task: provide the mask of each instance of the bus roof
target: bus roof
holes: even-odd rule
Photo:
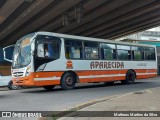
[[[63,38],[73,39],[82,40],[92,41],[103,42],[107,42],[112,44],[116,44],[131,45],[139,46],[148,47],[157,47],[154,45],[150,45],[135,43],[126,42],[116,41],[112,41],[108,39],[95,38],[89,37],[85,37],[73,35],[63,34],[51,32],[45,32],[41,31],[39,32],[35,32],[35,34],[46,35],[58,37]]]

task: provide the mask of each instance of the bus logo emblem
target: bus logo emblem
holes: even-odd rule
[[[66,65],[66,69],[73,69],[73,65],[72,61],[67,61]]]

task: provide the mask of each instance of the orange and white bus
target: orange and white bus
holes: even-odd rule
[[[102,82],[106,83],[109,82],[120,81],[125,84],[132,84],[136,80],[144,78],[148,78],[157,76],[157,66],[156,47],[154,46],[141,44],[120,42],[103,39],[84,37],[70,35],[60,34],[48,32],[37,32],[30,34],[23,37],[20,40],[19,39],[15,45],[12,62],[12,75],[14,84],[18,85],[27,86],[41,86],[48,90],[52,90],[55,85],[60,85],[64,89],[73,89],[76,83],[87,83]]]

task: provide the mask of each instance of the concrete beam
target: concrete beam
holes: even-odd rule
[[[97,18],[104,15],[105,14],[115,9],[128,3],[132,1],[133,0],[117,0],[119,1],[115,0],[113,0],[111,1],[106,4],[105,4],[98,9],[98,8],[94,11],[90,13],[90,14],[86,16],[82,19],[81,23],[77,24],[77,22],[74,22],[67,27],[65,27],[57,31],[57,32],[64,33],[69,33],[70,30],[74,30],[73,29],[78,27],[90,21],[93,21]],[[96,21],[95,22],[96,24]]]
[[[155,22],[148,24],[150,25],[146,24],[142,26],[140,26],[135,29],[135,28],[131,30],[117,35],[110,37],[108,38],[110,39],[114,39],[118,38],[132,34],[137,33],[137,31],[141,32],[148,29],[155,27],[160,26],[160,19],[156,20],[158,21],[153,21]],[[104,37],[107,38],[109,37]]]
[[[112,33],[116,31],[119,32],[120,30],[124,30],[127,29],[127,28],[132,26],[138,23],[144,21],[142,22],[146,21],[150,20],[148,19],[155,17],[153,16],[158,16],[160,15],[160,11],[159,7],[160,9],[160,3],[158,9],[154,10],[155,11],[148,12],[139,16],[136,17],[132,19],[130,19],[126,21],[122,22],[118,24],[116,24],[112,26],[105,29],[99,31],[93,34],[94,37],[100,37],[106,34],[108,34]],[[156,8],[155,6],[154,8]]]
[[[106,3],[108,0],[98,0],[98,3],[97,0],[91,0],[87,1],[87,2],[83,4],[83,8],[85,13],[83,14],[87,15],[85,14],[89,14],[89,12],[90,12],[94,9],[101,5]],[[61,16],[58,18],[53,22],[49,23],[44,26],[40,28],[40,30],[49,31],[58,31],[58,29],[60,29],[65,26],[62,25],[62,16]],[[71,16],[74,16],[75,15],[75,11],[73,9],[70,13]]]
[[[7,20],[8,16],[12,14],[16,9],[18,7],[25,1],[22,0],[7,0],[5,4],[1,7],[0,12],[0,17],[4,18],[0,20],[0,24],[2,24],[5,20],[6,18]]]
[[[7,1],[5,0],[0,0],[0,10],[1,8]]]
[[[82,0],[68,0],[66,3],[66,0],[62,0],[64,1],[57,1],[60,3],[58,4],[55,3],[55,4],[51,6],[55,6],[49,11],[46,11],[48,12],[44,14],[39,17],[38,19],[31,21],[32,22],[25,25],[26,26],[22,26],[19,28],[17,29],[8,36],[6,36],[8,37],[4,39],[6,39],[6,43],[14,43],[17,39],[18,38],[19,38],[28,33],[33,31],[33,29],[35,29],[39,27],[39,26],[44,24],[46,23],[53,18],[54,18],[60,15],[65,11],[69,9],[81,1]],[[24,30],[20,31],[19,32],[18,29],[20,29],[20,28]],[[17,30],[18,32],[18,34],[14,34],[17,33]]]
[[[134,17],[136,17],[144,14],[160,7],[160,1],[153,2],[151,3],[149,2],[149,3],[146,3],[146,2],[140,4],[140,3],[138,5],[135,5],[136,7],[133,7],[134,6],[134,4],[131,4],[125,7],[124,5],[124,8],[121,8],[120,10],[117,10],[117,11],[124,11],[124,12],[120,12],[120,14],[118,16],[113,18],[113,17],[108,17],[108,20],[106,19],[106,21],[105,22],[101,22],[100,25],[97,25],[94,27],[94,25],[93,25],[93,28],[89,27],[89,29],[84,31],[84,32],[80,33],[79,34],[83,35],[83,36],[90,36],[94,34],[100,33],[100,32],[105,31],[108,27],[110,30],[112,28],[114,29],[114,27],[119,27],[117,25],[127,21],[127,20],[130,20],[130,23]],[[111,14],[114,16],[114,13],[117,14],[115,11],[113,14],[111,13],[110,15],[106,15],[106,16],[104,16],[104,18],[106,17],[107,18],[107,16],[111,16]],[[97,22],[96,24],[98,24]],[[129,9],[129,8],[131,8]],[[136,4],[136,3],[135,3]],[[159,3],[159,4],[158,3]],[[132,6],[133,5],[133,6]],[[127,8],[128,8],[128,9]],[[119,13],[119,12],[118,12]],[[102,19],[103,20],[103,19]],[[99,21],[99,20],[98,20]],[[91,25],[90,26],[91,26]],[[115,26],[116,25],[116,26]]]
[[[155,0],[147,1],[140,0],[136,1],[137,0],[133,1],[110,12],[106,14],[105,15],[98,18],[94,21],[91,21],[77,28],[72,31],[69,32],[72,34],[76,34],[86,36],[88,36],[95,33],[96,32],[103,29],[105,27],[113,25],[117,23],[118,21],[119,23],[137,15],[137,14],[134,13],[139,12],[138,14],[143,14],[143,12],[141,11],[136,11],[136,10],[149,4],[153,2]],[[130,13],[131,12],[133,13]]]
[[[3,29],[4,30],[0,32],[1,40],[12,32],[26,22],[42,10],[54,1],[55,0],[38,0],[36,1],[29,7],[20,15],[10,24]]]
[[[136,23],[124,28],[121,28],[121,30],[113,31],[112,33],[101,36],[103,38],[112,38],[112,39],[116,37],[117,38],[119,36],[123,36],[124,33],[126,33],[126,34],[131,32],[133,30],[138,32],[139,30],[139,28],[143,28],[144,31],[146,29],[153,25],[153,23],[159,22],[160,18],[160,14],[159,16],[155,16],[149,19],[147,19],[144,21],[142,21],[138,23]]]

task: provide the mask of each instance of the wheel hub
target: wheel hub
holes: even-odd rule
[[[133,75],[131,74],[129,74],[129,81],[132,81],[133,79]]]
[[[67,85],[72,85],[73,82],[72,77],[67,77],[66,81]]]

